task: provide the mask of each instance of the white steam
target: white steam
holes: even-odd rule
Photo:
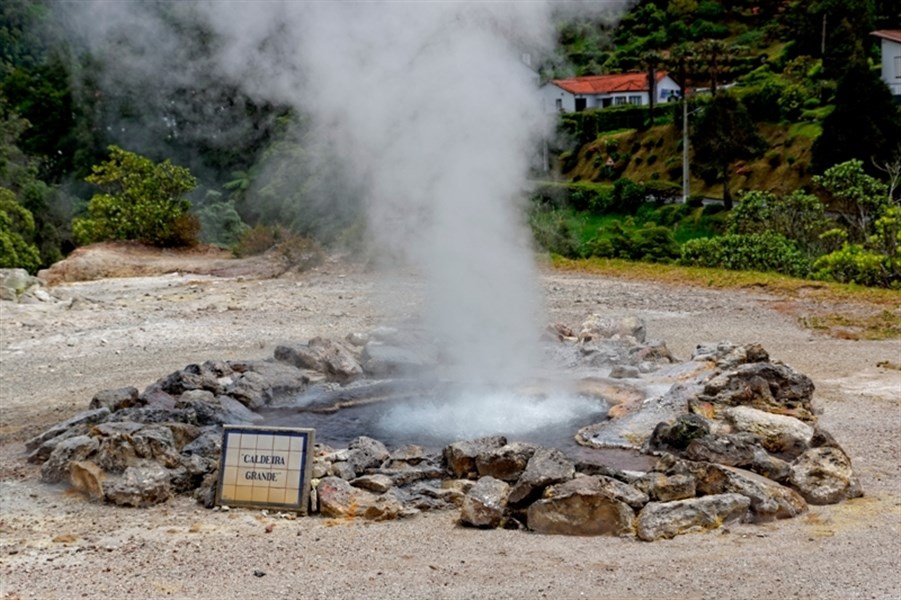
[[[209,80],[210,74],[260,100],[292,104],[315,118],[317,131],[340,153],[345,174],[363,184],[369,229],[377,250],[411,265],[427,282],[422,319],[441,346],[457,380],[488,387],[512,386],[528,377],[536,367],[541,308],[529,237],[519,201],[531,158],[551,123],[541,112],[537,92],[537,76],[522,61],[522,54],[548,52],[553,44],[552,10],[593,8],[597,12],[619,10],[626,2],[567,3],[534,1],[514,2],[447,2],[206,2],[169,4],[169,22],[141,4],[100,1],[72,3],[70,20],[85,28],[85,38],[101,53],[114,41],[126,71],[141,77]],[[570,411],[576,404],[546,404],[532,412],[520,402],[514,407],[505,396],[491,413],[485,403],[463,402],[447,413],[413,414],[406,421],[411,427],[427,426],[429,420],[460,428],[461,434],[472,435],[473,423],[493,418],[507,421],[513,413],[543,421],[550,413]],[[173,47],[171,15],[200,21],[217,35],[210,58],[192,66],[189,52]]]

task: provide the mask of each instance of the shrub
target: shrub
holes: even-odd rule
[[[92,174],[85,180],[100,187],[103,193],[93,195],[87,206],[88,216],[72,221],[77,243],[84,244],[105,240],[134,240],[159,246],[180,246],[196,244],[199,222],[187,214],[190,204],[183,196],[195,187],[197,182],[188,169],[171,164],[168,160],[155,164],[150,159],[114,146],[110,146],[110,160],[92,167]]]
[[[648,223],[641,227],[635,228],[632,219],[627,219],[625,224],[615,220],[611,225],[601,229],[596,237],[587,244],[587,253],[592,256],[654,262],[669,262],[679,256],[679,247],[674,238],[671,229],[652,223]]]
[[[321,247],[314,240],[296,234],[281,226],[270,227],[262,225],[258,225],[245,231],[240,240],[233,250],[234,254],[239,257],[253,256],[269,252],[277,253],[283,258],[290,269],[305,270],[321,264],[325,256]]]
[[[37,246],[29,241],[34,233],[35,225],[32,213],[18,203],[13,192],[5,188],[0,188],[0,268],[22,268],[34,274],[41,265],[41,258]]]
[[[530,225],[536,245],[541,249],[551,253],[570,258],[580,257],[580,244],[565,218],[559,211],[539,211],[535,210],[530,216]]]
[[[232,199],[225,201],[221,200],[221,194],[210,192],[202,207],[197,210],[197,215],[201,228],[201,238],[204,242],[228,248],[235,246],[248,228],[247,224],[242,220],[236,209]]]
[[[861,245],[845,243],[841,249],[818,258],[813,265],[814,275],[817,279],[832,280],[845,283],[856,283],[861,285],[896,288],[901,287],[901,261],[897,257],[892,257],[869,250]]]
[[[679,263],[683,265],[743,270],[771,271],[793,276],[805,277],[810,271],[809,261],[792,242],[781,235],[770,232],[748,234],[732,234],[711,238],[699,238],[688,241],[682,245]]]

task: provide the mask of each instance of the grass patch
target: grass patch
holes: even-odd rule
[[[790,125],[788,134],[790,138],[797,137],[804,137],[810,139],[816,139],[822,132],[822,125],[818,122],[803,122]]]

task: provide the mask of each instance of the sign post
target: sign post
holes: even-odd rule
[[[232,426],[226,425],[224,429],[220,461],[216,501],[218,505],[244,506],[294,511],[306,514],[308,507],[312,456],[315,439],[315,430],[307,429],[272,427]]]

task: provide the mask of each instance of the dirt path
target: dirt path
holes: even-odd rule
[[[364,330],[414,311],[418,288],[410,282],[395,282],[393,295],[383,295],[374,275],[334,262],[307,274],[262,280],[185,273],[62,284],[52,289],[66,301],[25,305],[0,303],[0,598],[259,598],[653,598],[664,597],[775,598],[898,598],[901,586],[901,372],[875,366],[882,361],[900,362],[901,341],[852,341],[820,337],[802,329],[777,306],[784,301],[756,291],[716,291],[548,272],[543,277],[550,319],[576,326],[590,313],[637,314],[646,320],[650,337],[664,339],[678,358],[687,358],[697,343],[725,340],[762,343],[772,356],[814,378],[822,421],[851,455],[866,492],[866,497],[837,506],[813,507],[805,517],[761,526],[739,525],[714,534],[689,535],[650,544],[629,539],[550,537],[512,531],[477,531],[456,527],[452,513],[427,514],[404,521],[377,524],[309,518],[297,519],[249,510],[207,511],[185,498],[143,511],[99,506],[37,481],[37,470],[23,461],[22,441],[42,428],[84,408],[96,390],[127,385],[143,386],[187,364],[208,359],[268,357],[278,342]]]

